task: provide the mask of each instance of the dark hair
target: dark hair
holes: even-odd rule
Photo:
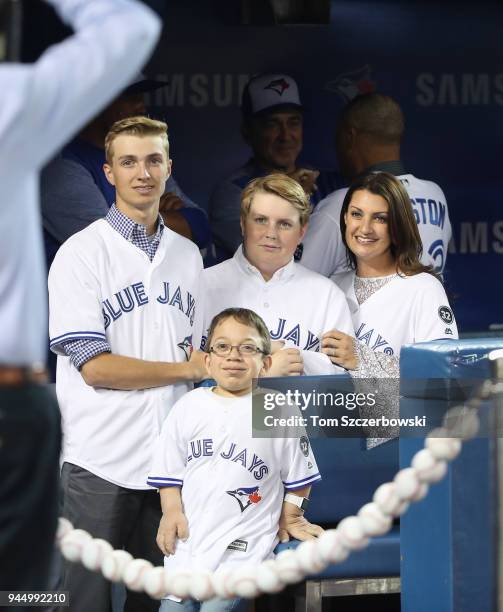
[[[348,247],[346,239],[346,226],[345,217],[354,193],[361,190],[383,197],[389,206],[388,217],[388,227],[391,245],[390,249],[398,271],[406,276],[410,276],[424,272],[437,276],[432,270],[432,266],[425,266],[419,261],[422,254],[422,244],[410,199],[407,192],[400,181],[391,174],[384,172],[365,174],[352,183],[344,199],[340,216],[340,225],[343,242],[346,248],[348,262],[353,269],[357,269],[357,258]]]
[[[210,351],[213,334],[217,326],[222,322],[230,318],[234,319],[241,324],[254,328],[258,333],[262,341],[262,349],[267,356],[271,353],[271,341],[269,331],[264,321],[258,314],[251,310],[244,308],[227,308],[215,316],[212,320],[209,328],[207,340],[205,347],[206,352]]]
[[[400,143],[404,130],[404,119],[402,111],[398,103],[392,97],[376,92],[361,94],[352,99],[343,109],[338,122],[338,129],[346,129],[353,128],[359,132],[371,135],[373,139],[384,144]]]

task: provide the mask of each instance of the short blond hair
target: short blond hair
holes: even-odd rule
[[[312,207],[308,196],[302,187],[297,181],[285,174],[281,174],[277,173],[254,179],[248,183],[241,195],[241,204],[240,215],[243,222],[249,214],[254,195],[258,193],[271,193],[287,201],[299,212],[300,220],[300,225],[303,227],[308,222]]]
[[[169,160],[169,143],[167,131],[168,127],[165,122],[154,120],[144,116],[133,116],[118,121],[114,123],[108,132],[105,138],[105,154],[107,163],[111,164],[113,160],[113,143],[117,136],[124,134],[142,137],[145,136],[161,136],[165,150]]]

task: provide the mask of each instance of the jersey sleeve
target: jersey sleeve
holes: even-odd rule
[[[182,487],[183,485],[187,462],[187,441],[183,431],[180,406],[184,399],[177,402],[164,422],[162,429],[154,450],[152,463],[147,480],[147,484],[153,487],[158,488],[173,486],[177,486]]]
[[[291,438],[285,438],[285,448],[282,454],[283,462],[281,469],[281,477],[286,490],[295,490],[303,488],[321,479],[308,436],[304,434],[299,437]]]
[[[310,219],[308,229],[303,241],[303,250],[301,262],[304,266],[327,277],[337,272],[347,270],[346,249],[342,241],[340,222],[338,217],[340,209],[339,196],[336,201],[333,194],[331,199],[320,202]]]
[[[441,283],[437,279],[430,277],[426,286],[421,287],[414,304],[414,308],[412,321],[414,326],[413,330],[414,342],[423,342],[441,339],[458,339],[458,332],[454,314],[450,306],[444,289]]]
[[[87,261],[83,252],[86,247],[83,243],[72,239],[61,247],[56,256],[49,272],[49,323],[50,347],[53,352],[65,356],[64,343],[71,340],[97,340],[106,341],[105,324],[101,300],[101,289],[97,276]]]
[[[204,348],[206,336],[205,321],[205,311],[206,293],[204,289],[204,272],[202,269],[199,276],[199,287],[195,311],[193,328],[192,345],[194,350],[203,350]]]

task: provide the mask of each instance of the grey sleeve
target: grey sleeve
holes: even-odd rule
[[[96,220],[105,217],[109,209],[107,202],[89,172],[82,166],[76,162],[58,157],[49,163],[41,173],[41,207],[44,229],[59,242],[63,242],[75,233],[83,229]]]

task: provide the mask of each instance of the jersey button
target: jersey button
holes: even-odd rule
[[[263,306],[266,308],[270,307],[269,306],[269,303],[268,302],[264,302]]]

